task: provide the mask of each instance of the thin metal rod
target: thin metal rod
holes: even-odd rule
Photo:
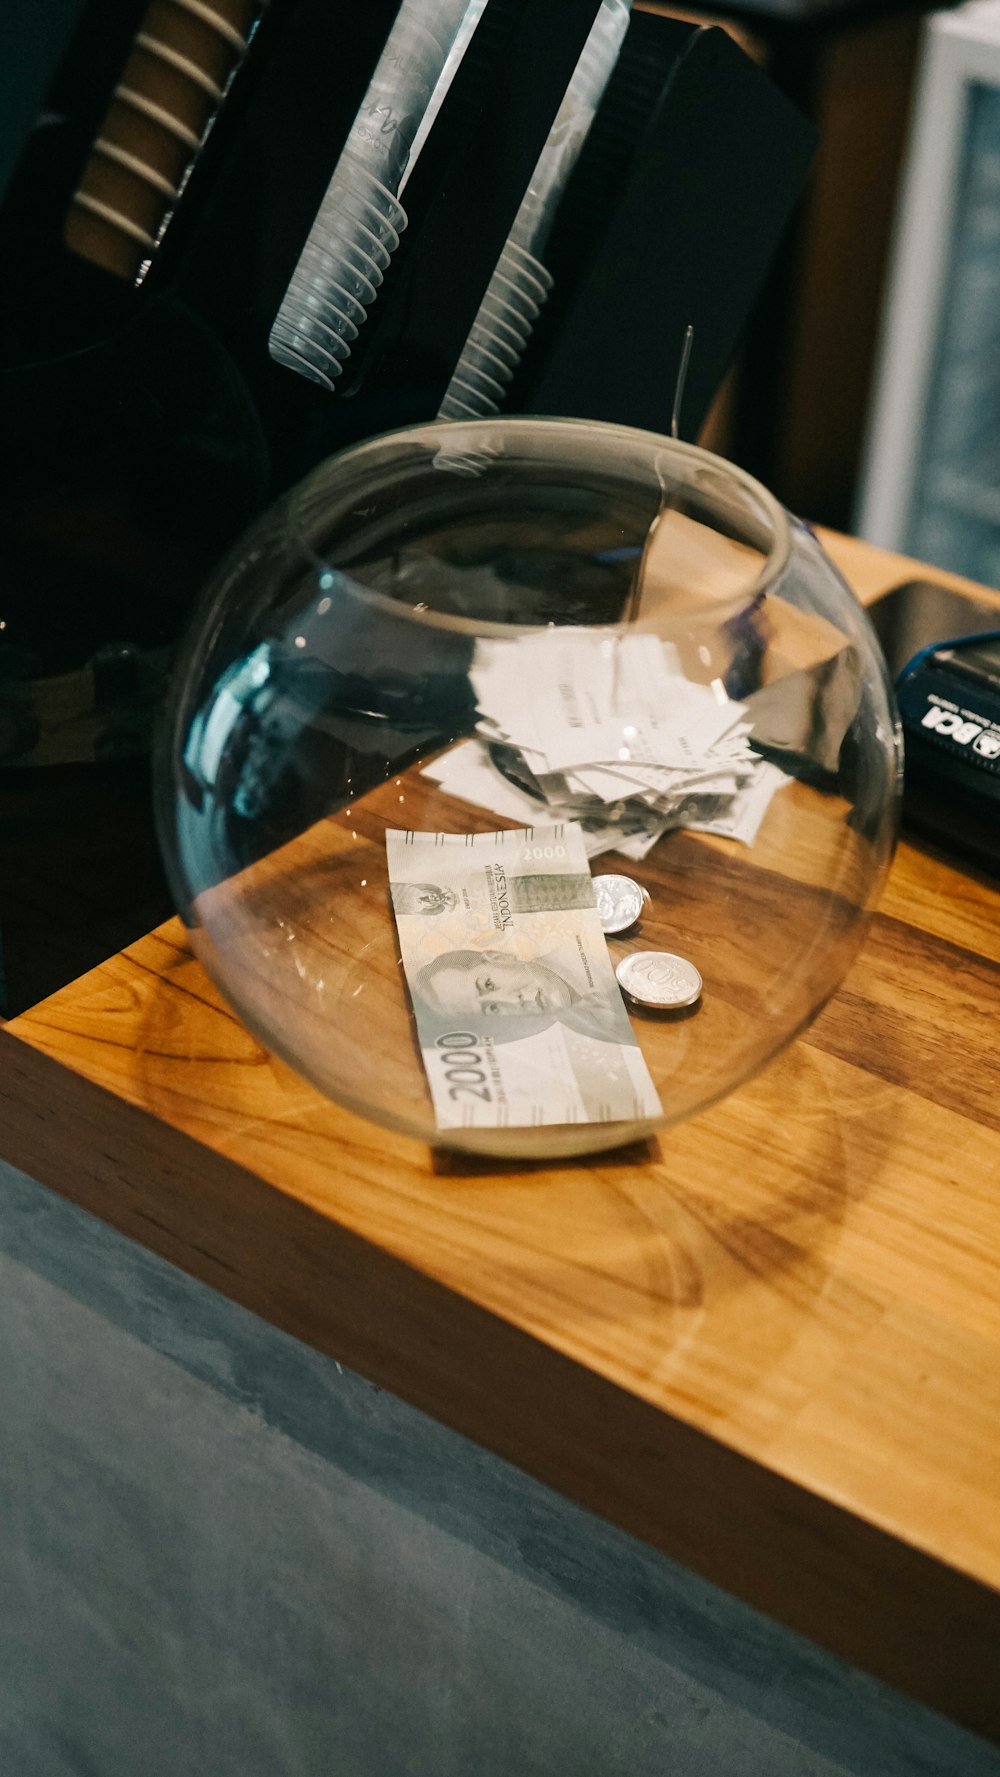
[[[675,386],[671,421],[671,435],[674,440],[679,439],[679,418],[690,360],[693,338],[693,324],[689,323],[686,328]]]
[[[661,496],[658,511],[649,526],[641,556],[638,561],[620,620],[625,626],[637,622],[650,547],[658,524],[671,505],[671,496],[664,484],[661,472]],[[691,354],[694,330],[692,323],[686,326],[675,386],[670,430],[673,440],[679,439],[679,419]],[[617,671],[618,663],[616,649],[614,689],[617,693]]]

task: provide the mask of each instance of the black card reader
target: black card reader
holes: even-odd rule
[[[894,679],[904,738],[904,818],[911,827],[942,845],[971,857],[991,870],[1000,870],[1000,610],[920,581],[896,590],[871,611]],[[900,643],[909,650],[915,641],[923,642],[902,665],[894,654]],[[938,626],[938,640],[926,640],[928,626]]]

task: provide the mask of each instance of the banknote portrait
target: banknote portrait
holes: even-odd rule
[[[440,1013],[468,1015],[478,1013],[491,1018],[563,1011],[578,997],[566,977],[541,959],[522,960],[494,950],[457,949],[445,953],[420,970],[413,985],[432,1008]]]
[[[494,949],[457,949],[445,952],[416,972],[410,991],[438,1025],[443,1021],[486,1023],[499,1041],[512,1040],[532,1028],[537,1029],[556,1020],[577,1032],[604,1040],[621,1037],[619,1009],[572,979],[578,973],[568,946],[564,953],[525,959]]]

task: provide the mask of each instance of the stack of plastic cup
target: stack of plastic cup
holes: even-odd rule
[[[343,154],[292,277],[270,334],[270,356],[331,389],[367,316],[406,222],[405,212],[391,191],[350,155]]]
[[[437,416],[443,419],[482,417],[497,411],[553,282],[541,259],[565,184],[587,135],[618,56],[630,17],[630,0],[604,0],[579,59],[442,402]]]
[[[455,47],[468,42],[467,12],[479,18],[480,0],[403,0],[273,325],[269,343],[271,357],[328,388],[332,388],[366,318],[408,218],[398,197],[421,121],[440,92],[445,71],[456,66]]]
[[[552,279],[546,268],[510,236],[504,248],[453,375],[440,410],[440,418],[477,417],[497,410],[552,286]]]
[[[532,176],[512,229],[515,238],[537,256],[544,252],[562,193],[589,130],[618,57],[630,16],[630,0],[604,0],[586,41]]]

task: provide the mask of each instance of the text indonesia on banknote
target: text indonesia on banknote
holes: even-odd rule
[[[387,831],[386,838],[392,901],[422,1055],[439,1128],[497,1128],[660,1119],[662,1108],[634,1033],[611,964],[581,829],[570,821],[547,827],[464,834]]]

